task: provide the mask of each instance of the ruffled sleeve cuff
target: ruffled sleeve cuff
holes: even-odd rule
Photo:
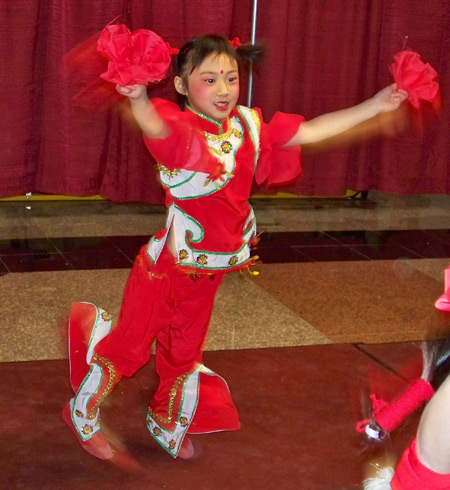
[[[277,112],[268,124],[263,124],[261,129],[260,154],[255,177],[257,184],[261,184],[267,180],[268,187],[272,187],[285,185],[291,182],[301,174],[301,151],[300,146],[284,147],[294,136],[297,132],[301,123],[306,119],[302,116]]]
[[[177,105],[171,102],[161,99],[152,99],[153,104],[159,115],[169,127],[171,133],[165,138],[149,138],[144,133],[144,142],[155,160],[169,170],[184,169],[193,171],[202,172],[213,175],[218,174],[218,169],[221,165],[220,161],[212,155],[207,144],[203,133],[199,127],[195,114],[181,111]]]

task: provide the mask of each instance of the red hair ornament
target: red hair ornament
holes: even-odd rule
[[[136,84],[158,83],[166,77],[169,71],[171,63],[171,48],[162,38],[152,31],[145,29],[141,29],[131,32],[125,24],[119,25],[109,25],[103,29],[97,42],[97,49],[108,61],[108,70],[100,75],[103,79],[122,86]]]
[[[240,46],[242,45],[241,40],[237,37],[233,38],[235,39],[229,41],[229,42],[233,47],[235,50]]]

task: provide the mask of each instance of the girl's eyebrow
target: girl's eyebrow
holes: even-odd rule
[[[205,72],[200,72],[200,75],[204,75],[208,74],[213,75],[218,75],[218,72],[208,71],[203,71]],[[227,72],[226,71],[226,75],[228,75],[232,73],[238,72],[238,70],[236,69],[234,69]]]

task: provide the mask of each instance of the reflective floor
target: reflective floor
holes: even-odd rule
[[[404,383],[403,365],[419,354],[414,342],[427,337],[432,330],[448,328],[434,308],[434,302],[443,291],[443,271],[450,262],[450,198],[446,196],[395,196],[370,192],[367,199],[257,199],[253,203],[262,235],[256,252],[259,275],[229,273],[217,296],[205,356],[229,382],[242,419],[242,430],[235,434],[215,434],[200,437],[203,453],[194,462],[173,461],[138,432],[142,421],[129,422],[117,394],[110,415],[131,453],[146,468],[138,475],[116,468],[105,478],[105,466],[79,449],[60,420],[58,411],[70,396],[67,374],[65,335],[58,326],[73,301],[91,301],[117,316],[128,272],[139,247],[165,223],[163,208],[140,205],[122,205],[106,202],[5,202],[0,205],[0,276],[1,318],[0,375],[3,387],[0,402],[2,425],[0,441],[1,471],[8,476],[5,488],[83,488],[90,476],[98,488],[296,488],[310,490],[358,488],[363,472],[353,428],[362,410],[361,399],[369,385],[369,372],[376,370],[392,379],[392,386]],[[128,394],[145,413],[145,401],[156,387],[152,364],[136,378],[127,380]],[[400,451],[409,434],[406,430],[396,443]],[[323,474],[324,465],[331,465],[332,473]],[[62,475],[58,481],[53,473],[57,467]],[[137,439],[128,435],[136,429]]]

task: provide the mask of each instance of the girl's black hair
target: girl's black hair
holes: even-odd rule
[[[258,45],[239,45],[236,50],[231,43],[223,37],[211,33],[210,35],[200,36],[188,41],[180,50],[178,54],[173,60],[174,74],[182,78],[185,84],[187,84],[187,76],[207,58],[210,54],[225,54],[237,62],[239,69],[242,63],[253,63],[257,64],[262,61],[264,54],[264,50],[262,46]],[[179,94],[179,102],[181,106],[184,106],[186,99],[184,95]]]

